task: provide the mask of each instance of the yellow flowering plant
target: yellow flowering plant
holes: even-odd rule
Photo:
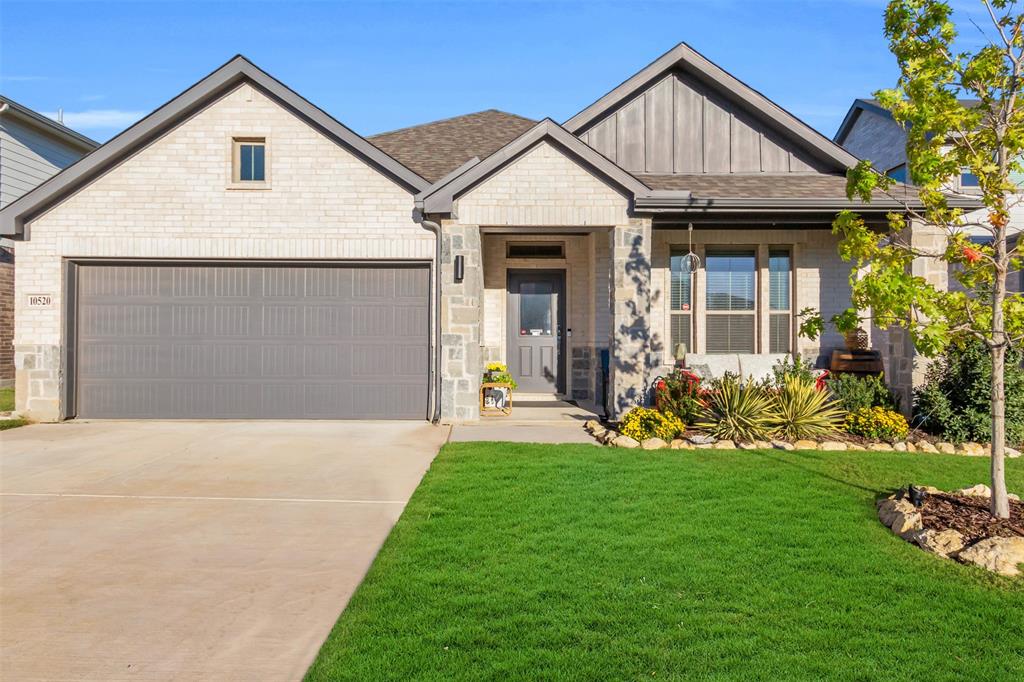
[[[869,408],[861,408],[848,414],[845,421],[845,428],[849,433],[865,437],[892,442],[905,439],[909,432],[909,426],[902,414],[882,407],[871,407]]]
[[[517,383],[509,372],[506,364],[498,362],[490,362],[485,367],[483,381],[491,383],[502,383],[509,384],[513,390],[517,388]]]
[[[677,416],[661,412],[657,410],[643,407],[635,407],[624,416],[620,424],[620,432],[640,442],[655,436],[666,442],[670,441],[685,430],[686,426]]]

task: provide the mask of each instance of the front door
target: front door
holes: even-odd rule
[[[539,271],[521,270],[508,273],[508,367],[522,392],[564,393],[564,271]]]

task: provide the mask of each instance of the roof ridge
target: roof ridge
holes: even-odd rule
[[[367,136],[366,139],[371,139],[388,135],[453,121],[492,112],[534,123],[538,122],[537,120],[495,108],[488,108],[488,109],[476,111],[435,120],[386,131]]]

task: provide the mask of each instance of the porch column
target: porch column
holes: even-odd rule
[[[929,360],[917,352],[907,331],[898,327],[892,327],[886,330],[875,328],[872,335],[882,352],[887,382],[901,399],[901,411],[909,416],[912,410],[913,392],[923,384]],[[944,229],[931,225],[914,223],[904,231],[914,249],[929,253],[939,253],[945,249],[947,237]],[[949,274],[946,264],[931,258],[916,258],[911,265],[911,274],[921,277],[940,290],[946,290],[949,285]]]
[[[441,419],[448,423],[478,420],[479,416],[478,393],[482,370],[481,359],[481,320],[483,305],[483,274],[480,229],[475,225],[463,225],[444,220],[442,224],[441,291],[442,295],[440,315],[442,355],[441,368]],[[457,256],[463,256],[464,273],[462,282],[455,282],[455,261]]]
[[[650,219],[632,219],[628,225],[614,227],[610,232],[610,250],[612,255],[610,310],[611,318],[609,372],[609,419],[618,419],[636,404],[643,404],[646,399],[648,375],[661,349],[654,348],[650,317],[651,303],[652,228]]]

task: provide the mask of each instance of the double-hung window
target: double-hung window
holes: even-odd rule
[[[705,349],[707,353],[756,353],[756,282],[757,264],[756,251],[752,250],[709,250],[706,255],[706,314],[705,318],[706,338]]]
[[[677,250],[673,249],[670,255],[670,331],[671,345],[670,352],[674,354],[680,343],[684,344],[686,351],[692,351],[692,308],[693,274],[691,266],[691,260],[688,256],[688,251]]]
[[[792,326],[791,283],[792,279],[790,251],[778,249],[770,249],[769,257],[769,353],[788,353],[792,351],[791,332]]]

